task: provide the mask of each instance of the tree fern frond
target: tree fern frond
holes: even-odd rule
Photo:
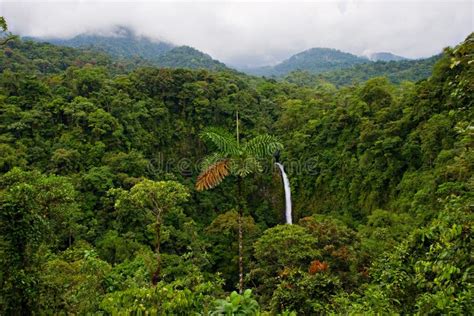
[[[244,157],[246,158],[232,160],[232,164],[230,165],[230,169],[231,173],[240,177],[245,177],[250,174],[256,172],[261,172],[263,168],[259,161],[254,157]]]
[[[214,187],[221,183],[224,178],[229,174],[229,159],[224,159],[226,160],[221,160],[211,165],[200,174],[197,178],[196,184],[195,186],[197,191],[201,191],[213,188]]]
[[[208,128],[203,131],[200,134],[201,139],[212,142],[216,146],[218,150],[224,154],[229,155],[238,155],[240,151],[238,145],[236,141],[231,134],[221,129],[217,128]]]
[[[215,152],[203,158],[199,165],[202,172],[203,172],[213,165],[220,161],[227,159],[226,155],[222,153],[218,152]]]
[[[251,156],[258,158],[262,158],[270,156],[274,154],[278,150],[283,148],[283,145],[279,142],[277,138],[273,136],[265,134],[266,135],[259,135],[245,143],[244,147],[244,151]]]

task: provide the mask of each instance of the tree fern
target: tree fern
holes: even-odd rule
[[[201,138],[205,141],[209,141],[222,153],[226,155],[238,155],[240,150],[238,145],[236,141],[231,134],[221,129],[215,128],[208,128],[199,134]]]
[[[203,159],[200,164],[200,169],[203,171],[207,170],[210,167],[220,161],[224,160],[225,159],[229,159],[226,157],[228,156],[224,154],[219,152],[215,152],[203,158]]]
[[[262,172],[263,168],[261,164],[256,157],[250,156],[242,156],[244,157],[235,158],[231,160],[230,168],[231,174],[244,178],[245,177],[252,173]]]
[[[206,128],[200,135],[203,140],[210,142],[216,147],[217,151],[204,159],[202,165],[202,171],[197,178],[196,185],[196,189],[199,191],[211,189],[218,185],[230,174],[238,177],[238,205],[239,215],[238,219],[239,227],[239,289],[241,293],[244,285],[243,258],[243,242],[242,219],[243,214],[242,191],[242,178],[257,172],[262,172],[263,168],[259,160],[266,157],[270,157],[274,152],[282,148],[282,144],[274,137],[269,135],[261,135],[241,144],[239,140],[239,126],[238,113],[236,113],[236,137],[234,138],[228,132],[214,128]]]
[[[262,158],[270,156],[276,151],[282,148],[282,144],[278,142],[276,137],[269,135],[265,134],[263,135],[259,135],[245,143],[243,151],[249,155],[258,158]]]

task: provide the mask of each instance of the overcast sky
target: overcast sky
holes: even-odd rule
[[[185,44],[197,48],[230,65],[254,65],[272,64],[286,58],[295,53],[313,47],[330,47],[360,55],[372,52],[385,51],[412,58],[424,57],[439,53],[443,47],[456,45],[474,30],[474,0],[446,0],[442,1],[422,0],[379,0],[363,1],[355,0],[333,1],[212,1],[44,1],[0,0],[0,15],[5,17],[12,32],[23,35],[46,37],[70,37],[85,32],[108,32],[116,25],[128,26],[138,33],[152,38],[166,40],[178,45]]]

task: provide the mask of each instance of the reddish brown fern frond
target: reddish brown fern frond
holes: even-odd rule
[[[229,173],[229,161],[227,158],[226,160],[222,160],[215,163],[210,166],[200,174],[197,178],[196,184],[195,186],[197,191],[201,191],[205,190],[210,189],[218,185]]]

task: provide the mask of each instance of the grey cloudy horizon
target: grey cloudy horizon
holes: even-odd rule
[[[106,34],[119,25],[132,29],[136,34],[159,40],[167,41],[177,45],[188,45],[196,48],[227,64],[235,66],[258,66],[276,63],[298,52],[314,47],[329,47],[359,55],[366,55],[372,52],[388,52],[411,58],[427,57],[439,53],[445,46],[453,46],[465,39],[474,30],[474,3],[470,0],[439,1],[423,0],[409,1],[405,0],[393,1],[376,0],[366,1],[351,0],[337,1],[272,1],[254,2],[232,1],[120,1],[19,1],[1,0],[0,5],[0,15],[6,17],[11,32],[25,36],[69,38],[82,33],[99,33]]]

